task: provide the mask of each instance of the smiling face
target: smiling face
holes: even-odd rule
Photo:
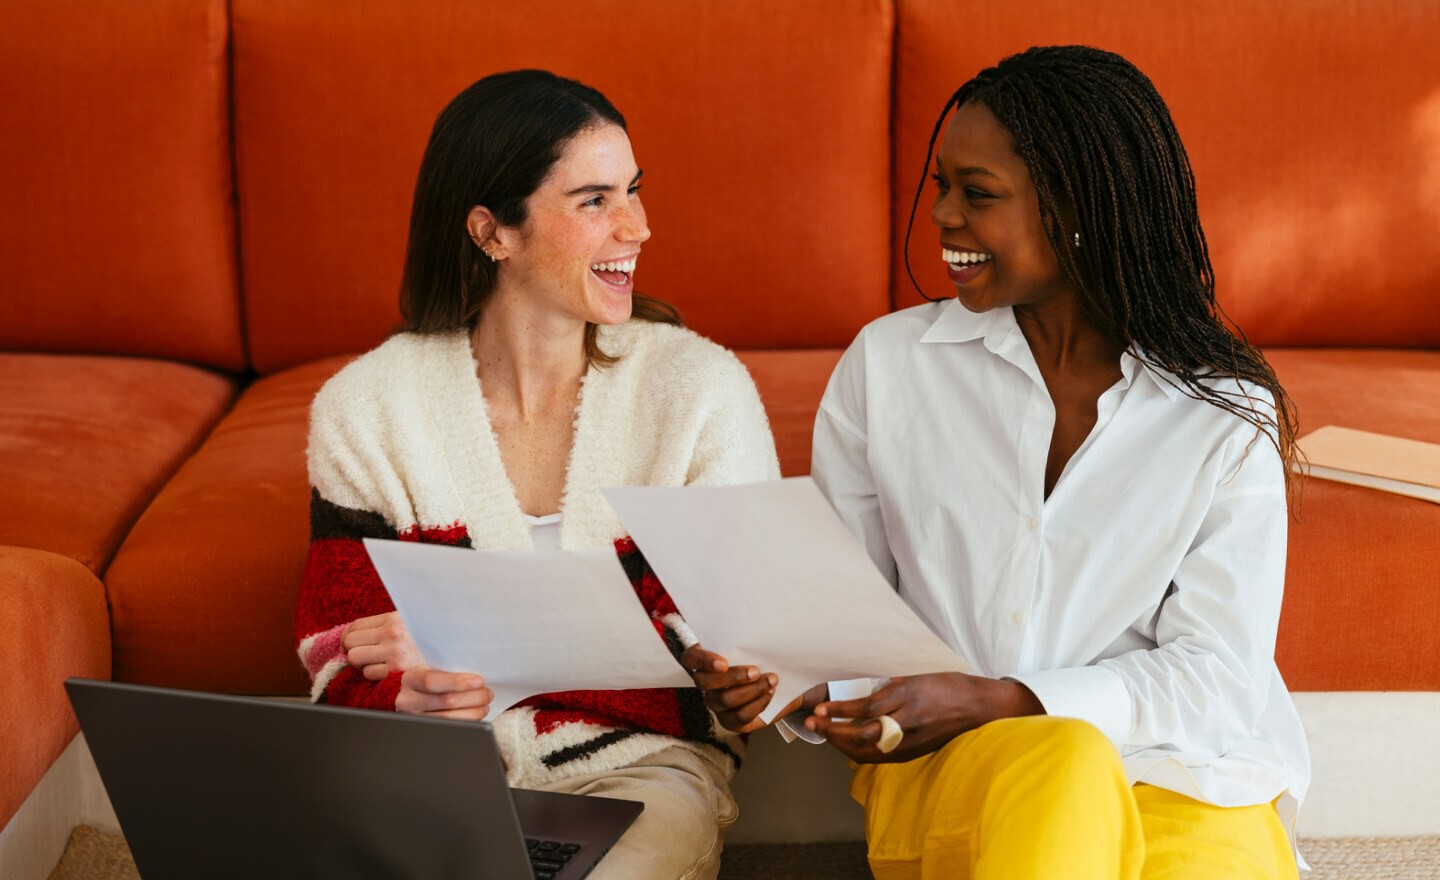
[[[1045,232],[1036,192],[1026,165],[1014,149],[1012,137],[984,104],[968,103],[958,108],[948,125],[936,159],[935,173],[939,190],[930,218],[940,233],[941,255],[961,303],[974,313],[1018,305],[1035,305],[1071,295]]]
[[[569,142],[547,177],[526,202],[528,218],[519,228],[501,227],[494,231],[495,252],[499,258],[496,297],[520,298],[527,307],[560,317],[599,324],[618,324],[630,319],[633,275],[642,243],[651,237],[638,193],[641,171],[636,164],[627,134],[619,126],[607,123],[582,131]]]

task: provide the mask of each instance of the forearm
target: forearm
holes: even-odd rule
[[[393,606],[359,539],[312,528],[320,536],[312,540],[297,602],[295,623],[298,654],[312,680],[311,699],[341,705],[374,706],[385,699],[376,689],[377,682],[368,682],[348,663],[343,642],[345,627],[360,618],[393,611]],[[326,504],[318,496],[312,500],[312,508]],[[359,680],[350,683],[351,673]],[[388,707],[394,707],[391,693]]]
[[[1013,676],[1031,687],[1050,713],[1089,720],[1119,746],[1170,748],[1197,754],[1223,754],[1249,735],[1261,717],[1275,683],[1274,648],[1284,580],[1287,516],[1280,479],[1276,476],[1273,487],[1228,486],[1231,495],[1216,499],[1161,601],[1158,615],[1149,614],[1131,628],[1152,640],[1152,645],[1097,659],[1087,666],[1042,671]]]
[[[673,656],[678,660],[684,652],[698,641],[633,540],[628,537],[615,541],[616,552],[642,606],[649,615],[656,630]]]

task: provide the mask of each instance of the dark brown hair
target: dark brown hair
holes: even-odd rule
[[[498,270],[470,237],[466,223],[473,206],[487,206],[501,226],[518,227],[528,220],[527,200],[550,173],[568,143],[581,132],[608,123],[627,129],[624,117],[600,92],[581,83],[541,70],[521,70],[490,75],[476,82],[457,95],[437,117],[421,163],[412,208],[400,297],[404,331],[427,333],[472,329],[495,285]],[[636,294],[631,312],[636,319],[680,324],[678,312],[663,301]],[[596,325],[587,323],[584,344],[589,362],[605,367],[618,359],[599,349]]]
[[[972,102],[984,105],[1010,133],[1034,183],[1046,232],[1066,281],[1086,315],[1119,347],[1176,377],[1181,392],[1232,413],[1254,425],[1274,445],[1282,460],[1290,496],[1297,501],[1296,409],[1265,357],[1224,314],[1215,299],[1213,270],[1197,209],[1193,170],[1166,105],[1148,77],[1118,54],[1083,46],[1034,47],[1005,59],[958,88],[941,111],[931,139],[910,219],[911,228],[939,133],[950,110]],[[1216,387],[1222,377],[1253,383],[1273,395],[1274,409],[1244,391]],[[1077,232],[1084,246],[1069,246]]]

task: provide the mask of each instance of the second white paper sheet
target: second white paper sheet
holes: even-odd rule
[[[664,645],[633,589],[613,550],[512,552],[477,551],[449,546],[366,539],[365,548],[426,663],[436,669],[481,674],[494,693],[490,717],[532,695],[558,691],[674,687],[693,687],[693,683]]]
[[[749,485],[721,487],[621,487],[602,490],[702,644],[737,664],[755,665],[778,676],[777,692],[761,718],[768,723],[791,700],[822,681],[970,670],[968,665],[920,620],[888,583],[809,477]]]

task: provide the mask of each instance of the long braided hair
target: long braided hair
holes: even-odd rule
[[[1263,355],[1225,315],[1215,299],[1213,270],[1198,215],[1192,167],[1167,107],[1149,79],[1120,55],[1084,46],[1033,47],[979,73],[951,96],[935,124],[906,234],[906,266],[913,284],[920,289],[909,266],[908,242],[936,143],[950,109],[978,101],[1009,131],[1034,183],[1046,232],[1064,278],[1086,315],[1116,344],[1143,361],[1176,377],[1181,393],[1224,409],[1254,425],[1275,447],[1285,467],[1287,490],[1293,501],[1298,491],[1295,407]],[[1245,380],[1270,392],[1275,407],[1242,390],[1215,379]],[[1083,247],[1069,246],[1078,231]]]

